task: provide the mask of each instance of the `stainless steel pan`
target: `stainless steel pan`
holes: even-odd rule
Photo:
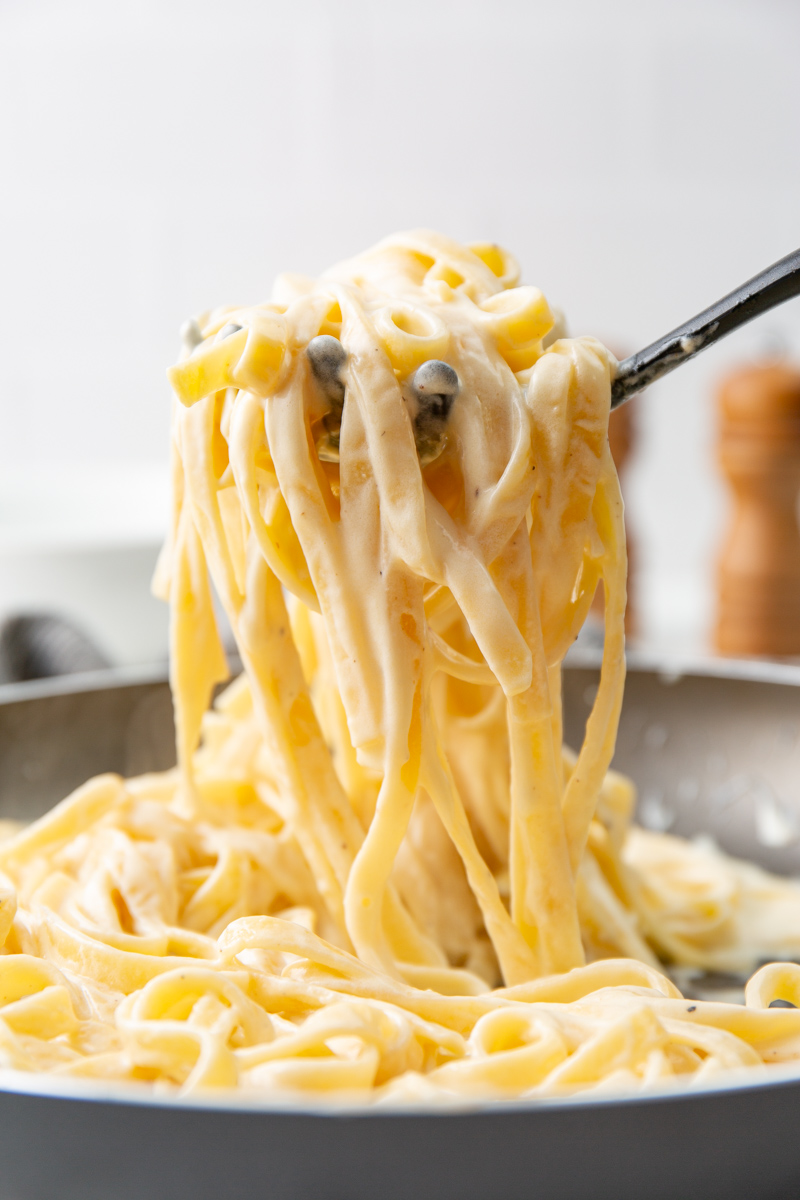
[[[693,1092],[666,1092],[644,1098],[589,1100],[421,1112],[354,1109],[320,1110],[202,1101],[143,1100],[129,1092],[0,1072],[0,1200],[342,1200],[667,1200],[776,1200],[800,1195],[800,1076],[775,1075],[769,1083],[738,1081]],[[615,765],[633,775],[640,787],[642,819],[651,826],[683,833],[710,832],[727,848],[785,872],[800,872],[800,667],[711,663],[680,669],[640,660],[630,670]],[[108,675],[0,688],[0,817],[33,818],[94,772],[111,770],[129,773],[171,765],[172,717],[166,685],[160,678]],[[596,663],[577,659],[566,673],[564,693],[567,739],[577,742],[597,684]]]

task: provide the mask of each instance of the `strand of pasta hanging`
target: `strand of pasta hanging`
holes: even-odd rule
[[[657,962],[748,971],[761,959],[800,957],[800,887],[703,847],[634,828],[632,784],[610,770],[624,678],[625,549],[619,489],[607,441],[612,356],[593,339],[568,339],[538,290],[520,286],[514,260],[493,245],[463,247],[431,233],[394,237],[316,280],[282,276],[269,303],[202,314],[184,327],[182,361],[169,372],[174,388],[172,525],[155,584],[171,607],[171,671],[179,768],[129,781],[102,775],[25,830],[0,829],[0,1066],[191,1091],[213,1087],[418,1102],[467,1097],[543,1096],[707,1079],[718,1071],[794,1061],[800,1029],[800,968],[788,962],[765,967],[749,982],[746,1006],[685,1001]],[[561,663],[601,582],[606,600],[601,681],[578,754],[562,748]],[[245,672],[208,706],[229,670],[216,624],[214,591],[232,627]]]
[[[190,614],[183,602],[188,582],[203,574],[207,560],[261,710],[264,736],[273,744],[295,803],[298,834],[333,915],[363,962],[405,976],[446,965],[392,886],[391,874],[417,801],[422,795],[433,807],[459,855],[507,983],[579,965],[584,960],[574,884],[600,788],[611,757],[623,679],[624,539],[621,536],[621,501],[607,440],[611,359],[597,342],[560,340],[545,350],[554,318],[538,289],[514,286],[515,265],[492,246],[474,252],[432,234],[393,238],[315,283],[294,278],[278,281],[278,301],[257,308],[219,311],[190,339],[198,343],[170,376],[181,403],[176,413],[176,452],[185,498],[175,516],[173,674],[187,765],[199,733],[199,718],[221,673],[208,589],[188,583],[195,602]],[[510,755],[510,912],[485,858],[480,854],[442,737],[433,695],[436,674],[478,676],[504,693]],[[320,613],[333,676],[347,722],[338,724],[360,768],[379,778],[378,795],[366,822],[337,778],[300,664],[302,647],[293,650],[278,581],[306,608]],[[580,760],[564,786],[557,698],[560,662],[583,621],[599,579],[605,580],[608,624],[603,679]]]

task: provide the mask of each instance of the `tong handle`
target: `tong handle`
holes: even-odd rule
[[[800,293],[800,250],[796,250],[766,269],[708,308],[649,346],[621,361],[612,385],[611,408],[616,408],[645,388],[723,337],[756,317]]]

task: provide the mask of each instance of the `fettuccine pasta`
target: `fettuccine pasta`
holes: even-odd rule
[[[762,957],[800,955],[800,889],[712,850],[632,828],[633,787],[610,769],[624,682],[625,547],[621,497],[606,435],[614,358],[593,338],[567,339],[539,290],[520,285],[514,259],[494,245],[461,246],[433,233],[395,236],[317,280],[284,275],[269,303],[202,314],[183,328],[184,356],[169,373],[173,387],[173,517],[155,588],[171,605],[171,657],[178,767],[161,775],[95,778],[41,820],[0,840],[0,1064],[23,1070],[138,1082],[162,1089],[236,1088],[265,1093],[402,1101],[537,1096],[707,1078],[719,1071],[794,1060],[800,1050],[800,968],[786,962],[761,969],[749,984],[746,1007],[685,1000],[658,963],[748,970]],[[600,583],[605,597],[605,639],[599,689],[577,754],[562,747],[560,672]],[[232,629],[245,671],[208,707],[229,669],[216,622],[214,592]]]

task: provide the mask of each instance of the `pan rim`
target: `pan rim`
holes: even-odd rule
[[[356,1120],[407,1117],[464,1117],[536,1116],[556,1112],[637,1108],[643,1105],[688,1103],[700,1100],[797,1089],[800,1093],[800,1061],[766,1067],[770,1077],[751,1068],[734,1069],[700,1084],[683,1085],[678,1081],[649,1086],[646,1091],[621,1091],[598,1095],[591,1092],[543,1098],[502,1099],[450,1096],[427,1103],[382,1100],[366,1102],[362,1097],[335,1097],[326,1102],[318,1096],[310,1097],[245,1093],[235,1090],[210,1090],[189,1095],[154,1093],[143,1084],[70,1078],[0,1067],[0,1094],[108,1105],[132,1105],[140,1108],[285,1117],[332,1118]]]
[[[626,648],[627,671],[658,674],[667,683],[678,682],[681,678],[689,676],[783,685],[792,688],[800,688],[800,659],[727,658],[698,654],[668,654],[632,648]],[[0,706],[31,700],[119,688],[169,683],[166,664],[150,663],[133,666],[110,667],[92,671],[19,682],[0,684]],[[602,649],[576,644],[567,655],[564,662],[565,669],[599,669],[602,662]],[[240,672],[241,665],[238,659],[229,655],[231,680]]]

